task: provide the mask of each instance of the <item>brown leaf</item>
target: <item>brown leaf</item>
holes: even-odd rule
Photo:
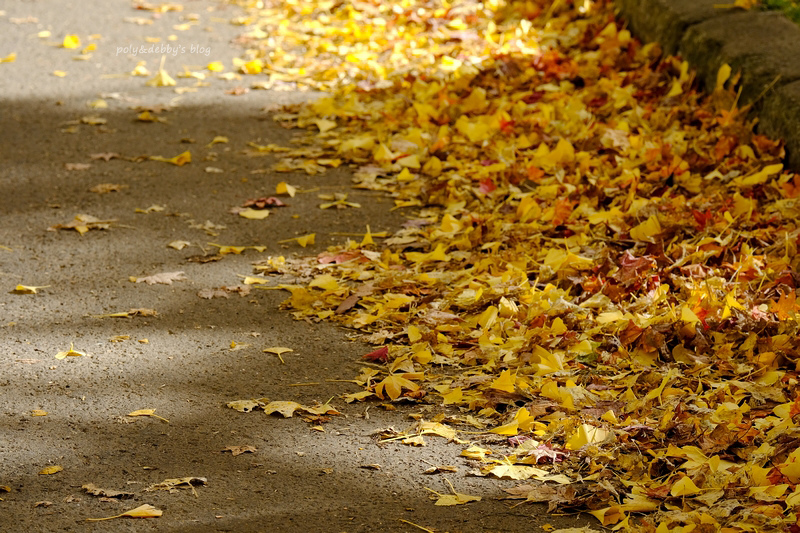
[[[229,446],[223,449],[222,452],[230,451],[234,457],[245,453],[254,453],[257,451],[256,447],[248,445],[242,445],[238,446]]]
[[[119,499],[129,499],[134,497],[134,493],[104,489],[100,488],[93,484],[89,483],[82,486],[82,488],[88,493],[94,496]]]

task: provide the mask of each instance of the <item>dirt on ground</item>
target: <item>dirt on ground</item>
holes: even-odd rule
[[[176,78],[178,87],[147,87],[161,65],[174,75],[184,69],[201,70],[212,60],[229,65],[242,51],[234,44],[240,28],[230,24],[238,9],[223,3],[188,1],[183,12],[154,15],[123,1],[3,1],[0,19],[0,59],[15,51],[16,61],[0,64],[0,334],[0,530],[9,532],[100,531],[544,531],[548,527],[579,527],[591,522],[579,518],[547,516],[543,507],[500,500],[513,481],[489,480],[468,475],[475,465],[458,455],[467,445],[432,436],[425,447],[379,442],[378,434],[392,427],[403,430],[428,412],[418,405],[346,404],[340,396],[360,389],[349,381],[363,368],[362,356],[376,347],[350,340],[347,331],[325,323],[298,321],[278,309],[287,292],[242,285],[243,277],[254,274],[253,263],[272,257],[311,256],[358,233],[396,230],[409,215],[379,193],[351,189],[352,168],[337,168],[316,175],[272,172],[273,154],[257,154],[248,143],[290,146],[295,135],[272,118],[279,106],[316,97],[312,92],[249,90],[242,80]],[[313,406],[328,403],[342,413],[321,418],[298,412],[292,418],[231,410],[226,403],[258,398]],[[250,220],[230,212],[248,199],[273,196],[281,180],[301,190],[263,220]],[[160,518],[90,522],[85,519],[114,516],[147,503],[164,512]],[[361,208],[321,209],[319,194],[344,193]],[[480,495],[481,501],[451,507],[435,506],[436,493]],[[148,159],[151,155],[170,159],[188,150],[192,161],[182,166]],[[215,245],[256,247],[208,261],[221,250]],[[316,243],[303,248],[290,239],[315,232]],[[170,284],[134,280],[172,272]],[[171,490],[159,482],[201,477]],[[64,36],[79,35],[80,47],[63,48]],[[453,465],[455,472],[424,474],[438,465]],[[136,119],[145,110],[158,119],[149,123]],[[142,61],[149,75],[130,75]],[[273,346],[292,349],[282,354],[262,351]],[[154,416],[128,416],[148,408]],[[76,215],[96,217],[75,224]]]

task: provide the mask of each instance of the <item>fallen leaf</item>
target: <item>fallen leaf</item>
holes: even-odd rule
[[[140,409],[142,410],[137,410],[127,414],[127,416],[134,417],[138,417],[142,416],[151,417],[158,419],[164,422],[169,423],[167,419],[154,414],[156,409]]]
[[[449,506],[460,505],[472,502],[481,501],[482,497],[478,496],[469,495],[462,493],[458,493],[449,482],[452,492],[452,494],[441,494],[431,489],[427,489],[436,495],[437,499],[435,505],[438,506]]]
[[[262,220],[268,217],[270,213],[268,210],[258,210],[256,209],[248,208],[238,212],[238,215],[244,218],[255,220]]]
[[[175,241],[171,241],[167,246],[177,250],[181,250],[187,246],[191,245],[190,241],[176,240]]]
[[[160,156],[150,156],[149,158],[150,160],[168,163],[178,166],[182,166],[191,162],[191,153],[187,150],[182,153],[175,156],[171,158],[167,158]]]
[[[89,189],[89,191],[99,194],[104,194],[119,191],[128,188],[128,186],[119,184],[103,183],[105,184],[99,184]]]
[[[83,356],[87,354],[79,351],[74,350],[72,342],[69,350],[65,351],[58,352],[55,356],[55,358],[60,360],[65,358],[69,356],[72,357]]]
[[[446,473],[454,473],[458,472],[458,467],[450,465],[440,465],[434,466],[429,468],[424,471],[423,470],[423,474],[431,475],[435,474]]]
[[[240,400],[227,403],[226,406],[240,412],[247,413],[251,412],[255,408],[263,407],[268,402],[265,398],[260,400]]]
[[[62,42],[62,48],[73,49],[80,47],[81,43],[79,36],[71,34],[65,36]]]
[[[302,408],[302,405],[296,402],[290,401],[272,401],[263,407],[266,414],[280,413],[285,418],[289,418],[293,416],[295,411]]]
[[[258,450],[254,446],[246,445],[239,446],[228,446],[221,451],[225,452],[230,451],[234,457],[245,453],[254,453]]]
[[[286,194],[290,196],[290,197],[294,197],[296,193],[297,189],[293,186],[286,183],[282,181],[277,184],[276,189],[276,194]]]
[[[166,56],[162,56],[162,58],[157,74],[152,78],[146,82],[146,86],[157,87],[169,87],[177,85],[177,83],[167,72],[164,67]]]
[[[295,241],[302,247],[304,248],[309,245],[313,245],[315,242],[315,238],[316,234],[312,233],[304,236],[278,241],[278,243],[282,244],[290,242]]]
[[[58,465],[54,465],[45,468],[38,472],[39,475],[51,475],[62,471],[63,470],[63,466]]]
[[[132,518],[154,518],[162,516],[163,511],[156,508],[149,504],[146,504],[114,516],[101,518],[87,518],[86,521],[102,521],[125,517]]]
[[[111,224],[117,220],[101,220],[90,215],[79,214],[75,216],[74,220],[67,223],[54,225],[48,228],[48,231],[55,231],[59,229],[72,229],[83,235],[92,229],[109,229]]]
[[[144,209],[140,208],[135,208],[135,213],[148,214],[154,212],[161,212],[165,210],[166,206],[154,204]]]
[[[188,279],[183,271],[179,271],[177,272],[166,272],[140,278],[136,277],[130,278],[137,283],[144,282],[149,285],[158,284],[165,284],[170,285],[175,281],[180,281]]]
[[[88,493],[94,496],[119,499],[130,499],[134,497],[134,493],[104,489],[98,487],[91,483],[82,485],[82,488]]]
[[[39,289],[47,288],[51,286],[32,286],[18,285],[10,292],[13,294],[37,294]]]
[[[273,347],[269,348],[263,349],[263,352],[268,353],[272,353],[278,356],[281,362],[285,365],[285,360],[283,359],[282,354],[287,353],[293,352],[294,350],[289,348],[281,347]]]

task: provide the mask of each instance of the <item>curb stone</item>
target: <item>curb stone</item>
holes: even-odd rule
[[[720,0],[615,0],[618,13],[628,24],[632,32],[643,41],[658,41],[666,53],[681,55],[697,71],[699,79],[705,87],[713,87],[720,67],[727,62],[735,73],[740,71],[742,92],[740,104],[754,103],[759,117],[758,132],[785,140],[789,166],[800,171],[800,28],[779,12],[746,11],[736,8],[719,8]]]

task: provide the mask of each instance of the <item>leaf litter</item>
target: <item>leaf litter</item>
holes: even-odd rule
[[[316,155],[293,154],[275,165],[278,171],[324,172],[318,158],[356,164],[355,187],[390,193],[397,208],[417,208],[416,218],[383,244],[348,242],[343,248],[289,267],[312,279],[307,285],[280,285],[292,294],[282,305],[300,319],[330,319],[356,329],[380,345],[381,369],[366,368],[355,380],[368,396],[446,406],[438,417],[457,434],[476,427],[494,450],[473,445],[461,454],[478,464],[478,475],[538,481],[507,490],[513,497],[549,503],[551,511],[590,511],[603,525],[626,531],[755,531],[796,527],[800,493],[800,442],[797,438],[797,286],[800,178],[782,167],[783,145],[753,132],[753,123],[737,104],[730,68],[723,67],[711,94],[698,93],[687,63],[661,55],[657,45],[642,45],[613,17],[612,2],[410,2],[405,9],[388,4],[300,3],[257,10],[261,28],[281,20],[282,34],[258,41],[272,80],[331,91],[329,96],[275,116],[282,126],[305,128]],[[300,404],[259,399],[228,403],[242,412],[258,408],[291,416]],[[437,505],[457,505],[478,499],[451,488],[452,494],[436,494]],[[322,261],[336,252],[357,254],[362,260]],[[371,290],[351,298],[367,282]]]

